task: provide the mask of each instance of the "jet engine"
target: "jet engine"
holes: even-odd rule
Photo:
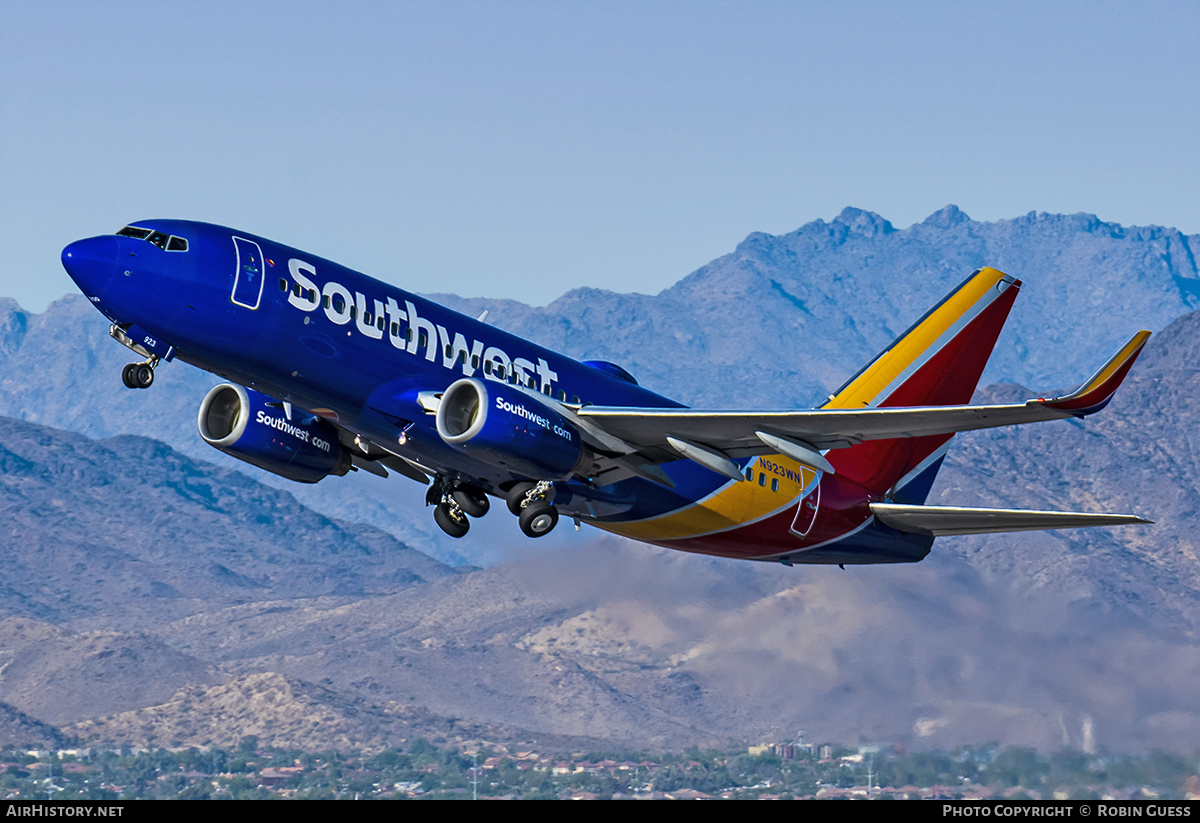
[[[270,472],[298,482],[314,483],[331,474],[342,475],[347,473],[351,464],[350,454],[342,448],[336,428],[323,420],[303,413],[288,415],[283,407],[264,394],[228,382],[211,389],[202,402],[198,414],[198,428],[203,439],[218,450]]]
[[[465,454],[485,462],[507,468],[516,474],[540,480],[566,480],[591,459],[578,430],[568,419],[532,395],[504,384],[465,378],[454,382],[443,394],[436,415],[437,430],[443,441]]]

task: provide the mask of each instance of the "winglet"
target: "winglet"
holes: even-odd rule
[[[1103,409],[1121,384],[1151,335],[1150,331],[1140,330],[1088,380],[1073,392],[1061,397],[1035,400],[1030,402],[1078,416],[1084,416]]]

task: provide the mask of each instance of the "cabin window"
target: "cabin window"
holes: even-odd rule
[[[758,476],[758,483],[761,487],[766,485],[766,477],[764,472],[760,472]]]
[[[489,360],[484,362],[484,375],[491,375],[493,371],[493,365],[491,360]]]
[[[293,294],[297,297],[301,297],[303,290],[300,284],[296,283],[292,288]],[[281,283],[285,282],[281,280]]]
[[[579,396],[573,394],[572,399],[572,403],[577,405],[581,405],[581,400]]]
[[[471,359],[471,363],[472,369],[478,369],[480,365],[480,357],[477,355],[473,355]]]
[[[333,309],[336,314],[340,315],[344,313],[346,309],[346,303],[344,298],[339,294],[333,296]],[[329,301],[329,295],[326,295],[326,300]]]
[[[379,331],[383,331],[385,328],[386,322],[385,324],[385,319],[382,315],[377,318],[376,326]]]
[[[771,492],[779,492],[779,482],[778,478],[772,478],[771,485]]]
[[[186,252],[188,249],[188,243],[186,239],[181,237],[171,236],[168,240],[166,248],[167,251],[177,251]]]
[[[323,308],[327,309],[331,308],[331,298],[329,294],[324,294],[322,300]]]
[[[418,347],[426,347],[428,344],[428,334],[426,330],[422,329],[419,335]]]
[[[411,326],[406,329],[405,338],[407,342],[412,342],[414,334],[413,329]]]
[[[745,470],[745,476],[746,480],[752,482],[754,477],[754,473],[753,468],[747,467]]]
[[[505,380],[506,376],[506,370],[505,366],[501,365],[497,365],[495,369],[496,375],[499,380]],[[491,361],[488,361],[489,365],[491,364]]]
[[[559,389],[558,394],[558,399],[561,403],[566,401],[566,394],[564,390]]]
[[[279,289],[281,292],[285,292],[289,291],[287,281],[283,278],[279,278]]]

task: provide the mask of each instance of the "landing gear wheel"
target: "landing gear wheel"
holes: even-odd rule
[[[434,510],[434,519],[438,526],[449,536],[455,538],[460,538],[466,535],[470,526],[470,522],[460,509],[448,503],[442,502]]]
[[[509,511],[516,516],[520,516],[525,504],[525,500],[529,492],[535,488],[536,484],[531,482],[520,482],[515,485],[509,490],[506,501]]]
[[[127,364],[122,370],[122,380],[127,387],[133,389],[144,389],[152,385],[154,378],[154,368],[149,362]]]
[[[144,389],[150,387],[154,380],[154,370],[150,365],[143,363],[134,365],[131,370],[131,374],[136,387]]]
[[[552,504],[555,498],[555,487],[551,481],[540,481],[535,483],[526,481],[515,484],[508,492],[506,502],[509,509],[512,514],[519,516],[524,509],[541,503]]]
[[[519,519],[520,528],[527,537],[540,537],[550,532],[558,522],[558,512],[552,504],[542,502],[529,505],[520,512]]]
[[[478,518],[487,514],[490,508],[490,502],[486,494],[476,489],[464,487],[454,489],[451,495],[462,511],[471,517]]]

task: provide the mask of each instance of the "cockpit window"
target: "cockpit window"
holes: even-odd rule
[[[172,252],[177,251],[186,252],[188,248],[188,242],[185,238],[169,235],[160,231],[134,226],[126,226],[117,232],[117,236],[123,236],[146,240],[152,243],[161,249]]]

